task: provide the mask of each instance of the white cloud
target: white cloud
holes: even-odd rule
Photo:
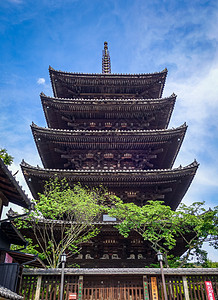
[[[38,78],[37,83],[43,85],[45,84],[45,79],[43,78]]]

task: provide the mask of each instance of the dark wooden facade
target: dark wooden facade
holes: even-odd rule
[[[117,195],[126,202],[133,202],[139,205],[144,205],[147,200],[163,200],[175,210],[178,206],[190,185],[199,165],[196,161],[187,166],[173,169],[173,165],[180,149],[187,129],[186,123],[178,128],[167,129],[172,114],[176,99],[176,94],[161,99],[168,70],[150,74],[111,74],[108,57],[103,59],[105,65],[103,74],[86,74],[57,71],[49,66],[49,71],[54,97],[48,97],[42,92],[40,96],[48,128],[42,128],[32,123],[31,127],[35,142],[44,168],[34,167],[23,161],[21,165],[25,178],[32,193],[36,199],[38,192],[43,192],[44,183],[51,177],[67,178],[71,185],[79,183],[91,187],[102,185],[108,188],[109,192]],[[149,247],[136,234],[132,234],[129,239],[121,238],[112,224],[102,221],[100,235],[88,244],[83,246],[80,257],[75,258],[74,263],[78,263],[84,267],[101,267],[115,266],[124,267],[143,266],[155,260],[155,256]],[[176,250],[177,254],[181,254],[184,248],[181,244]],[[107,45],[104,55],[108,55]]]

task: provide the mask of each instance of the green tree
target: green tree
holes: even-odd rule
[[[177,211],[178,216],[181,220],[181,228],[178,228],[178,233],[183,239],[186,243],[187,251],[183,256],[181,260],[181,266],[183,266],[188,262],[190,255],[195,256],[197,263],[202,265],[208,260],[206,251],[202,249],[204,243],[209,240],[209,245],[218,250],[218,206],[213,209],[206,210],[204,206],[205,202],[196,202],[189,206],[182,203]]]
[[[35,209],[23,220],[17,220],[18,228],[33,241],[34,251],[38,250],[38,252],[44,255],[44,256],[49,267],[55,268],[59,266],[61,253],[65,251],[70,255],[77,253],[82,243],[86,242],[98,234],[99,230],[95,225],[105,209],[105,201],[113,201],[112,197],[108,195],[108,193],[99,189],[90,190],[79,185],[74,186],[72,189],[67,185],[66,181],[60,181],[56,179],[54,180],[50,180],[45,186],[45,191],[43,194],[39,194],[39,199],[35,201]]]
[[[170,207],[165,205],[160,201],[148,201],[146,205],[140,207],[132,203],[124,203],[119,200],[112,208],[108,210],[108,214],[113,217],[115,217],[121,222],[116,227],[124,237],[128,237],[130,231],[134,230],[140,234],[145,241],[149,242],[151,246],[156,252],[160,251],[165,254],[166,258],[169,253],[176,245],[176,241],[181,236],[186,244],[187,250],[185,254],[179,262],[180,266],[184,266],[191,254],[196,254],[199,258],[200,252],[205,253],[201,248],[208,237],[212,237],[215,239],[210,244],[216,248],[217,248],[218,207],[215,207],[214,210],[210,210],[206,211],[204,208],[204,203],[193,203],[191,206],[181,205],[177,211],[173,211]]]
[[[10,155],[8,154],[6,149],[0,149],[0,157],[4,162],[4,164],[8,166],[12,164],[14,158]]]

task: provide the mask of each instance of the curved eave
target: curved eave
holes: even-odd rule
[[[40,95],[43,109],[47,123],[49,128],[59,128],[66,129],[66,125],[62,119],[64,114],[79,118],[93,118],[92,122],[97,118],[110,118],[109,117],[117,119],[117,116],[130,119],[139,118],[147,114],[157,115],[158,120],[163,124],[160,128],[167,128],[172,114],[176,99],[176,95],[174,93],[169,97],[157,99],[86,99],[80,98],[76,99],[72,99],[48,97],[42,93]]]
[[[143,182],[143,180],[147,181],[148,176],[154,176],[154,178],[165,176],[172,176],[176,175],[180,176],[193,174],[193,172],[196,173],[198,166],[199,168],[199,163],[195,160],[190,164],[184,167],[181,166],[177,168],[171,169],[167,169],[141,170],[136,170],[132,171],[126,170],[119,171],[121,170],[73,170],[51,169],[46,169],[39,166],[35,167],[29,164],[23,160],[20,165],[22,170],[26,171],[30,174],[35,174],[46,177],[50,174],[54,176],[58,174],[61,177],[70,177],[74,174],[83,175],[89,175],[87,176],[99,174],[104,175],[112,175],[116,174],[120,176],[121,175],[129,174],[138,176]]]
[[[8,169],[1,158],[0,159],[0,198],[2,198],[4,204],[5,201],[5,205],[7,205],[7,201],[13,203],[17,205],[25,208],[29,208],[31,203],[30,199],[28,197],[22,189],[22,188],[19,184],[19,183]]]
[[[43,188],[45,181],[52,177],[65,178],[73,185],[79,182],[83,185],[86,185],[92,187],[102,185],[111,190],[118,187],[122,189],[126,187],[133,189],[142,189],[146,192],[148,188],[154,189],[162,187],[169,188],[174,186],[173,192],[166,199],[166,204],[171,206],[174,210],[178,206],[190,185],[196,172],[199,164],[195,161],[191,164],[185,167],[181,167],[174,169],[151,170],[147,171],[135,170],[134,171],[102,170],[89,171],[79,170],[75,171],[71,170],[45,169],[38,167],[34,167],[28,164],[23,161],[21,165],[22,171],[29,187],[34,197],[37,198],[38,192],[43,192]]]
[[[66,94],[67,89],[71,86],[72,87],[80,88],[84,86],[92,87],[101,86],[107,86],[107,85],[120,87],[125,85],[123,80],[128,80],[128,86],[135,87],[137,86],[144,87],[149,84],[158,86],[158,91],[156,91],[156,97],[152,98],[161,98],[165,84],[167,73],[167,69],[162,70],[164,71],[154,73],[136,74],[94,74],[72,73],[68,72],[58,71],[49,66],[49,73],[54,95],[56,97],[61,97]],[[78,94],[71,91],[69,94],[73,95]],[[95,94],[95,92],[88,91],[88,94]],[[63,92],[63,87],[66,87],[65,92]],[[118,92],[112,92],[112,94],[116,94]],[[142,81],[147,80],[146,84]],[[132,94],[137,94],[134,91]],[[134,82],[137,81],[138,85]],[[143,93],[147,91],[145,89]],[[59,80],[61,77],[61,81]],[[99,94],[99,92],[96,93]],[[108,92],[105,93],[108,94]]]
[[[76,130],[58,129],[46,128],[35,125],[37,124],[32,123],[31,128],[34,134],[49,136],[53,136],[55,138],[59,137],[60,138],[66,138],[74,136],[79,136],[77,137],[84,136],[97,136],[103,139],[105,138],[104,134],[108,136],[129,136],[127,135],[134,136],[145,136],[143,137],[152,136],[160,137],[163,136],[173,134],[177,134],[178,132],[182,132],[186,131],[187,127],[186,123],[176,128],[168,129],[145,130],[91,130]]]
[[[187,128],[185,124],[175,129],[161,130],[140,130],[118,131],[102,131],[66,130],[52,129],[39,127],[34,124],[31,127],[35,142],[44,167],[49,168],[53,167],[58,168],[63,168],[64,163],[68,163],[61,158],[61,151],[69,150],[73,150],[86,153],[90,150],[109,151],[117,150],[126,151],[145,151],[149,149],[162,149],[155,160],[157,166],[161,168],[164,167],[171,168],[176,158],[183,141]]]

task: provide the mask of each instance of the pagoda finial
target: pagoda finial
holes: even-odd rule
[[[104,48],[102,56],[102,73],[111,73],[111,66],[110,57],[108,49],[108,43],[106,42],[104,42]]]

